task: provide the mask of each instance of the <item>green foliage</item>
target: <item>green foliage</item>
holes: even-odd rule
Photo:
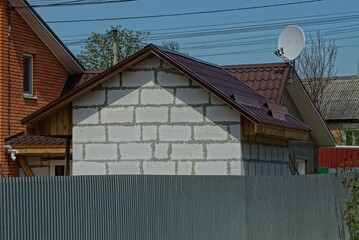
[[[113,42],[116,41],[118,48],[118,60],[120,61],[128,57],[144,47],[145,43],[141,41],[150,34],[146,32],[135,31],[123,28],[120,24],[116,26],[112,26],[107,30],[105,34],[101,34],[93,32],[87,40],[87,44],[83,48],[78,56],[79,61],[83,64],[85,68],[90,69],[105,69],[111,67],[113,64]]]
[[[180,50],[180,46],[178,42],[174,41],[169,41],[165,42],[162,42],[161,47],[165,48],[166,49],[171,50],[175,52],[179,52]]]
[[[346,203],[346,208],[343,213],[343,218],[347,225],[350,237],[350,240],[359,240],[359,173],[355,172],[352,167],[351,169],[352,164],[346,164],[346,166],[341,166],[344,167],[337,171],[341,174],[338,175],[340,181],[347,192],[349,197]]]

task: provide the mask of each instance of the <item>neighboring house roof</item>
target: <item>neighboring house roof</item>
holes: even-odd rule
[[[67,94],[63,96],[22,120],[23,124],[42,119],[50,113],[60,108],[109,79],[151,55],[155,55],[162,59],[170,64],[183,74],[196,82],[216,96],[238,111],[247,118],[255,123],[263,123],[301,130],[310,131],[310,128],[290,114],[284,113],[280,107],[276,108],[284,114],[284,120],[274,116],[273,109],[270,110],[274,104],[263,96],[225,70],[221,67],[192,58],[181,54],[166,50],[151,44],[147,46],[135,54],[116,65],[77,87]]]
[[[330,146],[334,146],[335,142],[331,133],[327,127],[323,118],[314,105],[310,98],[308,93],[299,77],[289,63],[271,63],[267,64],[258,64],[236,65],[224,66],[225,69],[263,95],[277,104],[282,106],[286,89],[294,102],[304,122],[313,129],[311,134],[319,146],[323,147]],[[357,94],[357,95],[359,99],[359,94]]]
[[[84,68],[81,64],[66,46],[62,42],[51,29],[42,19],[37,13],[29,4],[26,0],[9,0],[10,3],[22,17],[26,22],[44,43],[71,74],[79,73],[83,73]]]
[[[343,77],[335,78],[330,81],[328,86],[325,88],[323,96],[323,101],[321,105],[322,113],[326,120],[359,120],[359,76],[349,76],[347,77]]]
[[[238,78],[246,83],[258,92],[275,103],[281,106],[283,98],[287,80],[289,77],[291,70],[290,64],[286,63],[270,63],[268,64],[261,64],[239,65],[234,65],[224,66],[224,70],[225,69]]]

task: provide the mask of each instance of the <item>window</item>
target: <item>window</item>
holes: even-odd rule
[[[23,57],[23,77],[24,95],[31,96],[33,96],[33,56],[28,54],[25,54]]]
[[[63,160],[50,160],[50,176],[64,176],[65,174],[65,161]]]

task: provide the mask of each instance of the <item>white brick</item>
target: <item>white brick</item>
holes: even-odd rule
[[[231,175],[243,175],[245,174],[244,169],[243,162],[241,161],[233,161],[231,162],[230,163],[230,167]]]
[[[195,159],[203,159],[203,145],[201,144],[172,144],[172,151],[171,158],[175,160],[186,160],[186,159],[190,160]]]
[[[201,88],[178,88],[176,94],[176,104],[205,104],[209,103],[209,92]]]
[[[105,127],[101,126],[87,126],[83,127],[73,127],[73,140],[75,143],[78,142],[104,142],[106,138],[105,131]]]
[[[221,144],[208,144],[207,147],[207,158],[210,159],[214,160],[229,159],[241,159],[241,144],[239,143],[225,143]]]
[[[196,162],[194,166],[195,174],[196,175],[227,175],[227,162]]]
[[[134,118],[134,107],[119,107],[117,108],[105,108],[101,109],[100,113],[101,123],[126,123],[133,122]]]
[[[195,126],[194,129],[194,139],[197,140],[226,140],[228,135],[227,128],[226,126],[214,125],[205,125],[201,126]]]
[[[154,71],[136,71],[132,72],[128,71],[125,71],[122,75],[122,87],[132,87],[151,86],[155,86],[154,82],[155,78],[154,75]]]
[[[98,108],[82,108],[80,109],[73,109],[73,123],[74,125],[79,124],[98,124],[99,122],[99,117]]]
[[[155,56],[144,59],[132,67],[132,69],[145,69],[158,68],[160,65],[160,59],[157,57]]]
[[[83,144],[78,144],[74,143],[72,149],[73,153],[73,157],[72,155],[74,161],[82,160],[83,158]]]
[[[175,175],[175,163],[173,162],[160,162],[144,161],[143,164],[144,174],[153,175]]]
[[[140,108],[136,108],[136,122],[139,123],[163,123],[168,121],[168,107],[138,107]]]
[[[216,105],[221,105],[226,104],[225,102],[216,96],[212,94],[210,94],[210,100],[211,104]]]
[[[86,145],[85,146],[85,160],[117,160],[118,158],[117,148],[117,144],[88,144]]]
[[[119,162],[109,162],[108,164],[108,168],[109,174],[140,174],[140,161],[131,161],[129,162],[121,161]]]
[[[140,95],[140,100],[142,105],[152,105],[173,104],[174,102],[174,93],[172,89],[164,89],[160,88],[162,89],[142,89]]]
[[[160,141],[187,141],[191,139],[191,128],[188,126],[160,126],[159,129],[159,137]]]
[[[183,86],[189,86],[189,82],[188,78],[182,75],[178,74],[169,73],[163,72],[158,72],[157,81],[160,86],[168,86],[172,87]]]
[[[146,144],[142,143],[129,143],[127,144],[120,144],[120,151],[121,159],[124,160],[148,160],[152,158],[152,148],[150,143]]]
[[[167,143],[160,143],[155,145],[155,150],[154,155],[156,159],[169,159],[168,154],[169,144]]]
[[[178,162],[178,168],[177,175],[191,175],[192,173],[193,162],[189,161],[185,161],[187,162]]]
[[[108,93],[108,104],[112,106],[116,106],[116,105],[120,106],[127,105],[138,105],[139,103],[139,90],[137,89],[128,89],[126,90],[109,90]]]
[[[105,175],[106,173],[106,163],[89,162],[85,161],[81,161],[79,162],[74,162],[72,166],[73,166],[72,173],[74,175]]]
[[[100,85],[102,85],[102,87],[107,88],[120,87],[120,75],[116,75],[116,76],[109,80],[108,80]]]
[[[141,128],[138,124],[137,126],[109,126],[108,129],[109,141],[116,142],[121,142],[125,141],[127,142],[136,141],[140,141],[141,133]]]
[[[241,140],[241,128],[240,124],[234,124],[236,125],[231,125],[230,128],[230,139],[233,140],[239,140],[237,141]]]
[[[50,174],[49,167],[32,167],[31,169],[35,177],[36,176],[49,176]]]
[[[240,122],[241,118],[239,113],[235,110],[227,106],[212,106],[206,108],[206,116],[209,121],[213,121],[232,122]]]
[[[171,122],[175,123],[182,122],[203,122],[203,108],[182,107],[181,107],[175,107],[171,108]]]
[[[157,138],[157,126],[142,126],[142,139],[143,141],[156,140]]]
[[[73,105],[76,106],[94,106],[103,105],[105,102],[105,90],[98,90],[94,91],[91,91],[75,100],[74,99]]]

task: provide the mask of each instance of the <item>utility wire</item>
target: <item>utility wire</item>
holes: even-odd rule
[[[38,8],[57,7],[64,7],[73,6],[92,5],[104,4],[117,3],[125,2],[138,1],[136,0],[117,0],[99,1],[86,2],[79,0],[75,1],[71,1],[58,3],[40,4],[34,4],[30,6],[34,8]]]
[[[103,18],[89,19],[61,20],[47,21],[47,23],[52,24],[65,23],[69,23],[92,22],[105,21],[122,20],[145,19],[153,18],[172,17],[183,16],[194,15],[207,14],[218,13],[238,11],[249,10],[268,8],[285,6],[294,5],[304,4],[324,1],[322,0],[309,0],[307,1],[301,1],[286,3],[275,4],[255,6],[250,7],[236,8],[216,10],[203,11],[191,12],[181,13],[165,14],[153,15],[141,16],[123,17]]]

